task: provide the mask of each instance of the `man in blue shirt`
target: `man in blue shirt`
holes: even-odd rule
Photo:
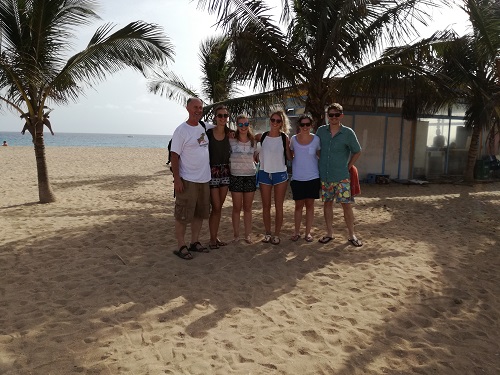
[[[354,216],[351,204],[353,201],[351,194],[350,174],[349,169],[355,164],[361,153],[361,147],[353,130],[341,124],[343,116],[343,108],[339,103],[334,103],[328,107],[327,111],[328,115],[328,125],[323,125],[317,130],[316,135],[320,138],[321,146],[321,150],[319,162],[319,168],[321,183],[321,194],[324,205],[324,216],[327,230],[327,234],[318,241],[322,243],[329,243],[333,238],[333,201],[342,205],[344,217],[349,234],[348,242],[357,247],[362,246],[362,242],[357,238],[354,232]]]

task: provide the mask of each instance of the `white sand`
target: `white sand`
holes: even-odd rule
[[[0,374],[337,374],[500,374],[500,184],[407,186],[399,185],[363,185],[355,209],[357,232],[365,244],[361,249],[349,246],[340,208],[336,207],[335,240],[324,246],[315,241],[324,234],[321,202],[317,201],[312,243],[289,241],[293,231],[293,200],[287,199],[281,245],[236,243],[186,262],[174,256],[172,177],[165,166],[166,150],[147,149],[47,148],[47,161],[57,203],[39,205],[34,153],[31,147],[0,147]],[[231,200],[229,196],[224,206],[220,238],[231,240]],[[263,231],[258,192],[254,204],[254,236],[258,240]],[[202,242],[208,244],[208,223],[203,223]]]

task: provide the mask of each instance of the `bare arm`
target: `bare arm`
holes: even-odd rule
[[[349,169],[353,166],[360,156],[361,154],[361,150],[360,152],[353,154],[352,155],[350,160],[348,164],[348,169]]]
[[[293,158],[293,154],[291,150],[290,149],[290,140],[287,135],[286,140],[286,152],[287,160],[292,160]]]
[[[180,193],[183,191],[183,184],[181,179],[179,175],[179,156],[176,152],[171,152],[171,165],[174,181],[174,188],[175,192]]]

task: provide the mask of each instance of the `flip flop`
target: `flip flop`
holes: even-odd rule
[[[216,244],[209,244],[209,249],[212,250],[219,249],[219,246]]]
[[[300,237],[300,235],[296,234],[294,235],[289,239],[294,242],[298,241],[298,240]]]
[[[173,251],[173,253],[182,259],[189,260],[193,259],[193,257],[188,248],[184,245],[178,250]],[[187,251],[183,252],[184,248]]]
[[[306,236],[305,237],[305,241],[307,242],[311,242],[313,241],[313,237],[309,234]]]
[[[226,246],[227,244],[227,243],[222,241],[218,239],[216,241],[216,245],[219,246]]]
[[[260,241],[264,243],[269,243],[271,241],[272,237],[270,234],[266,234],[262,240]]]
[[[351,239],[348,239],[348,240],[353,246],[357,247],[361,247],[363,245],[361,241],[359,239],[355,238]]]
[[[198,241],[196,242],[191,244],[189,250],[189,251],[193,252],[208,253],[209,253],[209,249],[205,247]]]
[[[280,243],[280,238],[277,236],[273,236],[271,240],[271,243],[274,245],[279,245]]]
[[[317,241],[323,244],[325,244],[331,241],[334,237],[328,236],[324,236]]]

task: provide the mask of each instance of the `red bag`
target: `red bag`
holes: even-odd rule
[[[351,195],[354,196],[359,195],[361,192],[357,167],[353,166],[349,169],[350,175]]]

